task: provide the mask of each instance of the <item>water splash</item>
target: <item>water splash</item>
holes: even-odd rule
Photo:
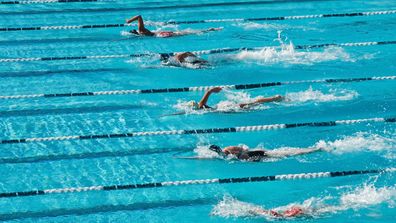
[[[232,24],[235,26],[240,27],[246,30],[275,30],[294,29],[300,29],[304,31],[309,31],[318,30],[317,28],[306,26],[293,26],[286,24],[265,23],[243,22],[239,22],[241,23]]]
[[[321,140],[313,146],[317,148],[322,148],[327,151],[337,154],[342,154],[347,153],[364,151],[381,152],[385,152],[392,153],[396,145],[396,140],[393,136],[389,138],[376,134],[372,134],[365,132],[358,132],[351,136],[344,136],[343,138],[333,141],[327,141]]]
[[[374,184],[365,184],[350,191],[347,191],[335,196],[326,195],[321,197],[312,197],[300,203],[295,202],[282,206],[271,209],[278,212],[282,212],[294,206],[300,207],[304,213],[303,217],[311,217],[318,218],[327,215],[350,210],[358,211],[362,209],[384,204],[391,208],[395,207],[396,193],[396,189],[395,185],[391,186],[386,186],[377,188]],[[262,212],[265,208],[258,205],[240,201],[230,196],[225,196],[218,204],[213,207],[211,214],[212,215],[228,218],[233,217],[263,217],[268,219],[275,218]]]
[[[344,101],[351,100],[357,97],[359,94],[355,91],[343,89],[333,89],[329,90],[329,93],[323,93],[322,91],[316,90],[314,90],[311,85],[307,90],[304,91],[287,93],[285,97],[287,101],[295,104],[307,102],[325,102],[340,101]]]
[[[254,51],[243,51],[235,55],[233,59],[242,61],[247,62],[251,62],[268,65],[281,63],[286,65],[297,64],[310,65],[327,61],[333,61],[338,60],[350,62],[354,62],[357,60],[350,57],[352,56],[346,52],[343,48],[339,47],[329,47],[325,48],[321,51],[296,51],[294,45],[290,40],[288,44],[284,42],[281,36],[281,31],[278,31],[278,38],[274,40],[280,43],[279,47],[267,47],[260,50]]]

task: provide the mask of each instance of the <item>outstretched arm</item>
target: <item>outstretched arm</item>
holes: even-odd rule
[[[128,24],[137,20],[138,22],[138,30],[140,31],[144,31],[145,29],[143,19],[141,15],[136,15],[138,16],[135,16],[131,18],[126,20],[126,21]]]
[[[200,101],[198,105],[200,109],[201,108],[205,108],[203,107],[207,106],[207,102],[209,98],[212,93],[217,93],[221,91],[223,89],[220,87],[215,87],[213,88],[212,88],[206,92]]]
[[[239,104],[240,107],[243,108],[247,106],[254,105],[256,105],[264,103],[272,102],[276,101],[280,101],[282,100],[282,96],[281,95],[277,95],[272,97],[266,98],[261,98],[256,100],[252,102],[244,103]]]

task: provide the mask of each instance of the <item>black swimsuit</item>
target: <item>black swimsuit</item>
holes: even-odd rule
[[[255,161],[259,161],[263,158],[269,157],[268,156],[265,151],[259,150],[255,150],[257,151],[243,151],[237,155],[237,158],[242,160]]]

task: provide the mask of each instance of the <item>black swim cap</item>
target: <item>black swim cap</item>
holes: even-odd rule
[[[219,154],[223,154],[224,153],[220,147],[216,145],[210,145],[209,149]]]

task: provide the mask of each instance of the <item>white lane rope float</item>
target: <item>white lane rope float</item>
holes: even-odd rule
[[[92,139],[92,140],[101,139],[122,138],[126,138],[150,136],[180,135],[214,134],[215,133],[230,133],[245,132],[266,131],[302,127],[327,127],[339,125],[349,125],[361,123],[387,122],[392,123],[396,122],[396,115],[395,117],[381,118],[370,118],[346,120],[327,121],[317,122],[296,123],[286,124],[274,124],[250,126],[245,126],[221,128],[196,129],[184,130],[169,130],[155,131],[137,132],[119,133],[115,133],[92,135],[75,135],[63,136],[41,137],[14,139],[4,139],[0,141],[0,144],[10,144],[33,143],[56,141],[85,140]]]
[[[20,1],[2,1],[1,0],[0,5],[9,5],[26,4],[37,4],[56,3],[79,3],[98,2],[113,2],[116,0],[24,0]]]
[[[150,188],[154,188],[174,186],[202,185],[213,184],[247,183],[276,181],[297,180],[301,180],[323,178],[341,177],[357,175],[376,174],[390,173],[396,171],[396,168],[390,167],[391,168],[362,170],[344,171],[322,172],[316,172],[293,174],[270,175],[264,176],[243,177],[229,178],[215,178],[209,179],[189,180],[175,181],[161,182],[143,183],[131,184],[90,186],[49,189],[14,192],[4,192],[0,193],[0,198],[23,197],[43,195],[54,194],[76,193],[92,191],[105,191],[126,190]]]
[[[173,21],[163,22],[147,21],[146,24],[157,24],[161,25],[176,24],[188,24],[211,23],[238,22],[266,21],[292,20],[313,19],[321,18],[342,17],[355,17],[368,16],[387,15],[396,14],[396,10],[387,10],[383,11],[358,12],[344,13],[322,14],[306,15],[284,16],[273,17],[255,18],[243,18],[221,19],[198,20],[184,21]],[[0,27],[0,31],[23,31],[46,30],[59,30],[82,29],[112,28],[119,27],[133,26],[130,24],[95,24],[93,25],[73,25],[61,26],[63,25],[55,26],[48,26],[26,27]]]
[[[284,85],[299,84],[327,83],[357,82],[368,81],[391,80],[396,80],[396,76],[375,76],[373,77],[347,78],[337,79],[306,80],[295,81],[275,82],[260,83],[248,84],[226,85],[205,86],[187,87],[171,88],[151,89],[117,90],[101,91],[85,92],[63,93],[34,94],[26,95],[16,95],[0,96],[0,100],[3,99],[18,99],[41,98],[69,97],[95,96],[108,95],[118,95],[141,94],[147,94],[170,93],[193,92],[206,91],[214,87],[220,87],[224,89],[235,90],[253,89]]]
[[[19,62],[47,61],[73,60],[99,59],[133,58],[146,57],[157,57],[161,60],[164,60],[181,52],[172,52],[168,53],[151,53],[129,54],[123,54],[101,55],[79,56],[69,56],[47,57],[41,57],[19,58],[0,58],[0,63]],[[361,47],[366,46],[385,45],[396,44],[396,40],[390,40],[388,41],[364,42],[336,43],[331,43],[311,45],[297,45],[293,47],[296,49],[310,49],[328,47]],[[263,47],[251,47],[229,48],[222,48],[206,50],[196,51],[190,51],[197,55],[206,55],[224,53],[228,53],[244,51],[255,51],[270,48],[276,48],[279,46],[267,46]]]

